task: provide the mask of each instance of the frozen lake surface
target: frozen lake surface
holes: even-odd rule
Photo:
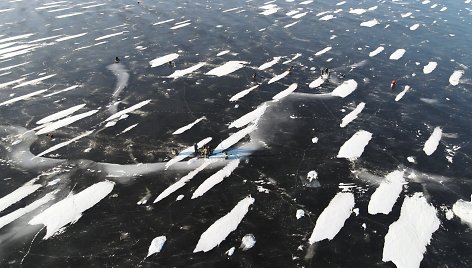
[[[142,1],[13,0],[0,2],[0,267],[375,267],[472,267],[471,205],[472,183],[472,150],[471,81],[472,5],[470,0],[383,1],[379,0],[341,1],[280,0]]]

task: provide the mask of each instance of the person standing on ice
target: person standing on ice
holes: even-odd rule
[[[194,145],[194,152],[195,156],[198,156],[199,151],[198,150],[198,146],[196,142]]]
[[[393,79],[395,80],[392,80],[390,90],[392,91],[395,87],[397,83],[397,80]]]

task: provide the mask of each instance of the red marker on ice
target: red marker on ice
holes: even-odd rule
[[[390,90],[393,90],[397,83],[397,80],[393,79],[395,80],[392,80]]]

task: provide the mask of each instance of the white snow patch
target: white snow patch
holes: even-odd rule
[[[195,71],[199,69],[205,65],[206,65],[206,62],[199,62],[199,63],[193,66],[182,70],[178,70],[174,71],[175,72],[168,76],[170,78],[174,78],[174,79],[182,77]]]
[[[226,54],[230,52],[230,50],[225,50],[223,51],[222,51],[216,54],[218,55],[215,56],[221,56]]]
[[[404,90],[398,94],[395,98],[395,101],[398,101],[403,98],[404,95],[411,89],[410,86],[406,85],[404,88]]]
[[[286,89],[277,94],[272,98],[274,101],[278,101],[294,92],[298,86],[298,84],[297,83],[293,83]]]
[[[255,86],[249,88],[238,93],[231,97],[229,101],[233,102],[238,100],[248,94],[253,90],[259,87],[259,85],[255,85]]]
[[[365,102],[361,102],[353,111],[348,114],[342,119],[342,123],[340,125],[341,128],[343,128],[349,124],[351,122],[358,117],[358,114],[361,113],[365,106]]]
[[[452,75],[451,75],[449,79],[449,83],[454,86],[458,85],[460,80],[460,79],[464,73],[464,71],[462,70],[457,70],[455,71],[454,71]]]
[[[54,193],[48,193],[46,195],[30,204],[22,208],[16,210],[4,216],[0,217],[0,229],[6,225],[21,217],[26,214],[31,212],[54,199]]]
[[[364,13],[368,11],[365,9],[358,8],[356,9],[352,9],[352,7],[349,11],[349,13],[359,15],[365,14]]]
[[[384,49],[384,47],[382,46],[380,46],[373,51],[369,53],[369,57],[373,57],[377,55],[383,51]]]
[[[274,57],[272,61],[268,62],[265,63],[258,67],[259,70],[264,70],[268,68],[269,68],[274,65],[280,61],[281,57],[280,56],[278,57]]]
[[[454,204],[452,209],[455,215],[457,215],[462,221],[466,223],[472,228],[472,202],[468,202],[464,200],[460,199]],[[472,201],[472,197],[471,195],[471,199]]]
[[[309,84],[309,88],[316,88],[322,85],[325,81],[325,79],[322,79],[324,78],[320,76]]]
[[[354,160],[361,156],[363,152],[365,147],[369,142],[372,137],[372,133],[368,132],[364,130],[359,130],[361,131],[356,132],[353,136],[342,145],[338,153],[337,157],[340,158],[345,158],[350,160]]]
[[[51,74],[53,75],[49,75],[32,80],[24,82],[13,87],[13,89],[20,88],[18,87],[23,87],[29,85],[34,85],[38,84],[42,81],[50,78],[55,76],[57,74]]]
[[[437,148],[439,144],[439,142],[442,136],[442,130],[440,127],[436,127],[433,131],[433,132],[426,142],[425,142],[423,150],[425,153],[428,156],[434,153],[434,152]]]
[[[44,125],[44,128],[43,128],[36,132],[36,135],[39,135],[49,133],[55,130],[60,128],[71,124],[77,121],[90,116],[98,112],[98,110],[93,110],[91,111],[90,111],[62,119],[54,122],[53,123]]]
[[[360,26],[365,27],[372,27],[380,23],[379,22],[377,19],[373,19],[369,21],[367,21],[360,23]]]
[[[49,238],[58,232],[66,225],[70,223],[72,224],[78,221],[81,217],[83,212],[94,206],[109,194],[113,189],[115,183],[108,181],[104,181],[95,184],[76,194],[71,194],[64,199],[51,206],[29,221],[29,225],[35,225],[42,224],[46,226],[47,230],[46,234],[43,239],[47,239]]]
[[[53,146],[46,150],[40,153],[34,157],[32,158],[40,157],[44,155],[59,149],[68,145],[71,143],[76,141],[93,133],[93,131],[88,131],[83,134],[76,137],[68,141],[63,142]]]
[[[110,121],[119,118],[124,115],[141,108],[151,102],[151,100],[146,100],[132,106],[114,114],[107,118],[105,121]]]
[[[312,234],[309,239],[309,243],[311,244],[325,239],[332,240],[341,229],[344,225],[345,221],[349,218],[355,205],[354,196],[352,193],[345,192],[341,192],[336,195],[330,202],[328,206],[322,212],[317,220]]]
[[[331,14],[327,14],[329,15],[326,15],[320,18],[319,20],[322,21],[326,21],[331,20],[335,18],[335,16]]]
[[[403,13],[402,12],[401,17],[404,18],[408,17],[412,15],[412,12],[406,12],[408,13]]]
[[[9,194],[5,196],[0,199],[0,212],[14,204],[33,193],[34,192],[38,189],[42,187],[40,184],[34,184],[34,182],[38,179],[33,179]]]
[[[406,51],[405,49],[397,49],[395,52],[390,55],[389,59],[392,60],[400,60],[398,59],[402,58]]]
[[[403,185],[405,182],[403,177],[404,175],[404,171],[393,171],[387,175],[384,181],[382,181],[380,185],[372,195],[368,207],[368,213],[374,215],[380,213],[388,215],[391,211],[402,190]]]
[[[176,59],[179,57],[179,54],[175,53],[171,53],[171,54],[166,55],[155,59],[150,61],[149,64],[150,64],[152,68],[160,66]]]
[[[299,13],[291,17],[294,19],[299,19],[308,14],[308,12],[302,12],[304,13]]]
[[[244,115],[230,124],[228,128],[239,128],[243,127],[252,122],[257,122],[262,116],[265,112],[268,106],[267,103],[262,103],[259,107],[252,111]]]
[[[169,29],[173,30],[185,27],[191,24],[191,22],[187,22],[185,23],[179,24],[172,27]]]
[[[219,183],[223,181],[224,178],[229,177],[232,173],[238,166],[240,163],[240,159],[235,159],[237,160],[231,160],[227,165],[211,176],[204,181],[194,192],[191,198],[194,199],[203,195],[204,194],[213,187]]]
[[[333,48],[330,46],[327,47],[321,50],[316,53],[315,52],[315,56],[319,56],[331,50]]]
[[[410,30],[413,31],[417,30],[419,28],[420,24],[415,24],[411,26],[410,25]]]
[[[305,215],[304,210],[300,209],[299,208],[296,212],[296,218],[297,220],[304,216]]]
[[[0,106],[3,106],[11,104],[19,101],[28,99],[34,96],[44,93],[44,92],[48,90],[46,89],[37,91],[27,94],[17,97],[11,99],[0,103]]]
[[[203,117],[200,118],[195,120],[195,121],[185,126],[178,129],[171,134],[176,135],[183,133],[188,130],[190,129],[198,123],[203,120],[207,118],[203,116]]]
[[[429,62],[425,67],[424,65],[423,70],[424,74],[429,74],[436,69],[437,65],[437,62]]]
[[[227,149],[238,142],[242,139],[247,135],[254,131],[257,127],[257,124],[251,124],[246,127],[247,128],[242,129],[228,137],[215,147],[214,152],[216,153],[220,153]]]
[[[56,16],[56,18],[64,18],[80,15],[84,13],[85,12],[74,12],[76,13],[72,13],[63,15]]]
[[[240,248],[244,251],[251,249],[256,244],[256,240],[253,234],[246,234],[242,239],[241,243]]]
[[[236,247],[232,247],[227,251],[225,253],[226,255],[231,256],[234,254],[235,248]]]
[[[59,38],[54,41],[59,42],[64,41],[80,37],[85,35],[88,33],[79,33],[81,34],[67,36],[60,38]]]
[[[49,97],[65,92],[72,90],[76,88],[80,87],[80,85],[75,85],[71,86],[61,90],[48,94],[44,95],[44,98]]]
[[[411,197],[406,196],[401,209],[400,216],[398,220],[390,225],[387,235],[385,236],[385,240],[382,259],[384,262],[391,261],[398,267],[419,267],[427,246],[430,242],[432,235],[440,226],[440,222],[436,214],[436,210],[432,205],[428,204],[426,200],[421,193],[416,193]]]
[[[237,229],[237,227],[249,210],[249,206],[255,202],[255,199],[249,196],[242,200],[227,214],[213,223],[201,236],[193,252],[195,253],[200,251],[207,252],[217,246],[233,231]]]
[[[215,68],[206,73],[206,75],[211,75],[221,77],[236,71],[244,67],[244,64],[248,64],[250,62],[242,61],[229,61],[223,65]]]
[[[345,81],[341,85],[334,89],[331,95],[336,96],[342,97],[343,98],[347,96],[353,92],[357,87],[357,85],[358,85],[356,81],[352,79]]]
[[[46,117],[36,122],[36,124],[43,124],[58,120],[59,119],[63,118],[72,114],[84,107],[87,105],[85,104],[80,104],[53,114]]]
[[[286,71],[280,74],[275,76],[269,80],[268,84],[270,84],[278,81],[286,76],[291,72],[288,71]]]
[[[156,253],[159,253],[164,245],[166,241],[166,236],[160,236],[153,239],[149,247],[147,257],[148,257]]]

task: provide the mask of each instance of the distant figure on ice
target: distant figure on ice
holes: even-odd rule
[[[292,66],[294,65],[290,66],[289,71],[288,69],[289,74],[292,74],[293,68],[294,70],[294,66]]]
[[[324,79],[328,79],[330,74],[330,70],[328,68],[325,68],[321,69],[321,77]]]
[[[397,80],[393,79],[395,80],[392,80],[390,90],[393,90],[397,84]]]
[[[120,61],[119,57],[117,55],[115,58],[115,63],[119,63]]]
[[[175,67],[175,62],[173,61],[169,61],[168,64],[170,67]]]
[[[257,73],[255,71],[254,74],[252,76],[253,81],[256,81],[257,77]]]
[[[54,139],[54,135],[50,133],[47,134],[47,135],[51,140]]]
[[[196,142],[194,145],[194,152],[195,156],[198,156],[199,151],[198,150],[198,146]]]

